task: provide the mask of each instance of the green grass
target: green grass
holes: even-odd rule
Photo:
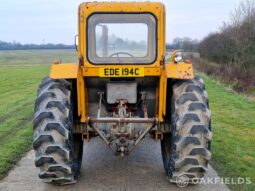
[[[0,52],[0,178],[4,175],[20,157],[25,152],[31,147],[32,139],[32,124],[33,100],[35,99],[37,87],[41,79],[49,73],[49,66],[43,64],[60,57],[65,62],[75,62],[76,56],[75,52],[66,50],[60,51],[48,50],[46,51],[8,51],[8,56],[4,54],[6,52]],[[211,163],[220,176],[233,178],[238,177],[243,177],[252,178],[253,185],[230,185],[231,190],[255,190],[254,184],[255,180],[255,102],[247,99],[233,92],[217,82],[202,75],[205,80],[209,96],[212,113],[213,143],[212,141],[212,158]],[[28,58],[23,60],[14,60],[21,57]],[[20,67],[3,67],[7,65],[18,66]],[[23,65],[37,65],[35,66],[25,66]],[[13,56],[8,58],[9,54]]]
[[[28,50],[8,51],[0,51],[0,66],[8,66],[31,65],[49,65],[55,60],[60,60],[63,62],[70,63],[74,62],[77,63],[77,54],[76,50],[72,50],[66,49],[68,50]]]
[[[216,82],[203,75],[202,76],[205,80],[210,102],[210,107],[212,111],[212,127],[213,131],[212,154],[211,164],[222,177],[226,177],[235,178],[240,177],[252,179],[253,184],[239,185],[228,185],[233,190],[255,190],[255,172],[254,174],[255,166],[255,102],[247,99],[230,90]]]
[[[30,148],[32,139],[32,126],[31,126],[33,107],[33,101],[36,95],[37,87],[40,81],[49,71],[49,66],[35,66],[33,67],[19,67],[15,68],[11,67],[0,67],[0,135],[0,177],[4,175],[12,166],[19,158],[22,154]]]
[[[34,100],[36,96],[37,88],[42,78],[48,75],[49,71],[49,64],[56,59],[60,59],[64,62],[76,62],[76,52],[73,50],[34,50],[32,51],[0,51],[0,178],[4,176],[13,165],[25,152],[31,148],[32,138],[32,119],[34,104]]]

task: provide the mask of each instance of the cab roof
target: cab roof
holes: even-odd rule
[[[94,1],[96,2],[85,2],[81,4],[79,9],[85,11],[85,16],[88,15],[89,15],[95,12],[138,12],[136,13],[143,12],[148,12],[152,13],[157,16],[158,15],[162,14],[163,11],[164,13],[165,8],[164,4],[160,2],[121,2],[117,1],[107,2],[98,2]]]

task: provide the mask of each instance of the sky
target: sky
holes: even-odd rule
[[[55,43],[74,44],[74,37],[77,33],[77,19],[78,5],[87,0],[15,0],[0,0],[0,41],[28,43],[34,43],[38,44],[45,43]],[[217,31],[224,21],[228,21],[230,18],[230,13],[234,10],[241,0],[160,0],[165,4],[167,14],[166,18],[167,32],[167,42],[171,42],[175,37],[189,37],[194,39],[202,40],[208,33]]]

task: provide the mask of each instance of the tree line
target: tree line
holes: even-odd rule
[[[25,50],[42,49],[73,49],[75,48],[74,45],[56,44],[51,43],[45,44],[22,44],[18,42],[8,42],[0,41],[0,50]]]
[[[189,52],[194,52],[198,51],[198,47],[199,41],[196,39],[192,39],[188,37],[181,38],[177,37],[179,38],[175,38],[172,42],[173,43],[167,43],[166,46],[167,50],[181,50]]]
[[[202,60],[198,63],[200,64],[199,68],[204,72],[210,75],[214,75],[222,79],[232,85],[233,89],[240,92],[247,92],[251,95],[255,95],[255,74],[254,76],[255,68],[255,0],[243,0],[240,4],[231,14],[231,18],[229,22],[223,24],[223,25],[218,32],[211,33],[198,44],[198,50],[200,53]]]
[[[198,60],[193,60],[195,67],[199,70],[209,75],[217,76],[217,77],[230,84],[234,90],[242,92],[244,91],[255,96],[255,20],[255,0],[243,0],[235,10],[231,13],[229,21],[224,23],[217,32],[211,33],[202,40],[201,41],[193,40],[189,38],[175,38],[171,44],[167,44],[167,49],[177,49],[185,51],[196,51],[200,53],[201,58]]]
[[[224,65],[229,65],[234,67],[238,67],[244,71],[246,71],[255,66],[255,0],[246,0],[241,2],[239,6],[233,11],[231,15],[231,19],[228,23],[224,23],[219,32],[212,33],[200,42],[198,49],[202,57],[219,64]]]

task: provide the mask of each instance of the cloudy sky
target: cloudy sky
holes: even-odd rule
[[[5,0],[1,0],[0,11],[0,40],[10,42],[14,41],[24,43],[61,43],[72,44],[77,33],[77,9],[79,4],[85,0]],[[199,40],[206,36],[209,32],[217,31],[224,21],[228,21],[230,17],[230,13],[238,4],[242,0],[161,0],[166,5],[167,15],[167,41],[170,42],[176,37],[188,37],[195,38]]]

